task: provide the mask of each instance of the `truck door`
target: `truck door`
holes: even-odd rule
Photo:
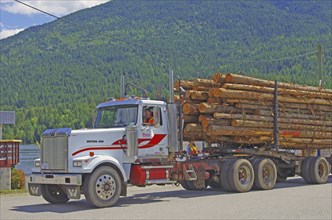
[[[138,157],[147,157],[164,155],[168,155],[167,143],[168,141],[167,132],[166,113],[166,106],[158,105],[144,105],[142,108],[141,123],[138,127]]]

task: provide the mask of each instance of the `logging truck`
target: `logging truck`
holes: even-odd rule
[[[181,185],[185,190],[204,190],[208,187],[221,189],[232,192],[247,192],[253,189],[260,190],[269,190],[273,189],[277,181],[286,181],[287,177],[299,175],[309,184],[322,184],[327,182],[331,170],[331,166],[325,157],[315,156],[312,149],[305,149],[303,155],[297,155],[292,151],[282,148],[284,142],[295,149],[302,143],[290,142],[278,132],[278,105],[274,104],[275,117],[256,116],[260,120],[271,122],[265,128],[250,130],[239,127],[233,122],[228,123],[228,119],[241,120],[240,112],[231,113],[237,108],[230,106],[218,107],[220,101],[218,95],[211,97],[209,91],[202,89],[206,83],[196,87],[196,98],[192,97],[192,102],[189,107],[185,107],[185,100],[189,100],[186,84],[178,80],[176,84],[178,96],[174,94],[174,77],[171,71],[169,80],[170,100],[167,104],[163,101],[151,100],[144,95],[140,97],[126,95],[129,85],[141,89],[130,82],[126,84],[121,77],[121,98],[116,99],[112,98],[102,103],[97,106],[94,127],[90,129],[73,130],[69,128],[46,129],[42,135],[40,158],[35,160],[31,175],[28,182],[29,193],[34,196],[42,196],[48,203],[64,203],[71,199],[79,199],[83,193],[87,202],[96,207],[109,207],[116,204],[120,196],[126,196],[128,185],[138,186],[142,187],[154,184],[162,185],[167,184]],[[201,154],[194,156],[188,155],[183,149],[183,142],[203,140],[210,145],[203,148]],[[264,95],[264,101],[278,104],[277,95],[271,95],[279,88],[267,89],[268,95]],[[151,109],[154,119],[154,123],[144,123],[144,109]],[[253,105],[250,101],[252,96],[237,104]],[[204,122],[204,127],[196,123],[200,117]],[[330,131],[320,131],[320,135],[328,135]],[[309,136],[314,132],[304,130],[303,133]],[[231,112],[225,113],[221,108],[230,108]],[[221,85],[218,78],[212,87]],[[201,105],[201,113],[197,109],[204,100],[205,104]],[[215,93],[225,93],[224,88]],[[227,118],[224,123],[219,118]],[[229,96],[228,101],[235,97]],[[324,147],[331,148],[331,144]],[[300,130],[297,135],[302,135]]]

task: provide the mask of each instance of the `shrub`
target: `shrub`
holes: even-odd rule
[[[23,171],[21,170],[15,169],[17,168],[12,168],[11,173],[11,189],[23,189],[25,186],[25,175]]]

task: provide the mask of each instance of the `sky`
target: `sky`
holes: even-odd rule
[[[0,0],[0,39],[3,39],[12,36],[29,27],[39,25],[55,20],[55,18],[32,9],[13,0]],[[101,4],[106,2],[110,0],[20,0],[23,2],[30,5],[47,12],[55,15],[59,17],[69,14],[82,9],[87,8]]]

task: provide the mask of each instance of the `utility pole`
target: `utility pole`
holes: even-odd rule
[[[318,44],[317,48],[317,52],[318,68],[319,83],[319,87],[322,87],[323,85],[322,67],[323,63],[322,65],[322,48],[320,44]]]
[[[317,52],[318,68],[319,83],[319,87],[322,87],[323,86],[322,71],[322,48],[320,44],[318,44],[317,48]],[[320,156],[321,154],[321,152],[319,148],[317,151],[317,156]]]

